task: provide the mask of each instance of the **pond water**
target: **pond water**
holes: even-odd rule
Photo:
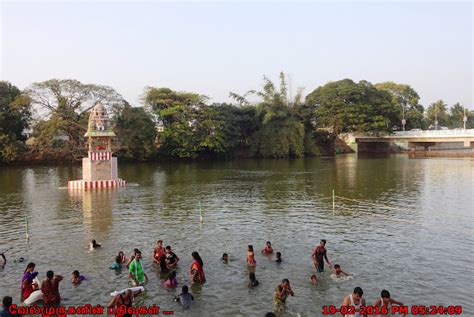
[[[0,250],[4,250],[9,262],[0,271],[0,296],[11,295],[17,304],[20,299],[20,281],[27,262],[34,261],[42,279],[50,269],[65,277],[60,287],[63,305],[108,304],[110,292],[128,287],[129,281],[126,270],[116,275],[109,267],[120,249],[129,255],[135,247],[142,250],[144,269],[150,279],[144,294],[136,298],[135,304],[149,306],[155,304],[180,316],[262,316],[272,309],[272,294],[282,278],[289,278],[296,295],[288,299],[285,316],[322,316],[322,305],[338,305],[357,286],[362,286],[366,300],[371,303],[378,298],[382,289],[388,289],[393,297],[409,305],[462,305],[465,316],[474,316],[472,296],[474,281],[473,263],[474,160],[465,159],[410,159],[404,156],[362,158],[355,155],[345,155],[324,159],[211,161],[119,165],[119,175],[129,184],[126,189],[71,193],[64,189],[68,179],[81,179],[81,167],[0,167]],[[207,282],[201,287],[190,287],[196,301],[192,310],[183,312],[173,298],[181,291],[165,289],[161,284],[160,275],[151,258],[153,248],[158,238],[171,245],[181,260],[177,268],[178,283],[189,285],[188,273],[192,251],[198,251],[203,259]],[[310,256],[320,239],[326,239],[329,259],[354,275],[353,279],[334,281],[328,271],[319,276],[319,285],[310,285],[309,278],[315,271]],[[249,243],[256,249],[256,275],[260,285],[254,289],[248,289],[248,273],[245,261]],[[283,263],[279,264],[259,253],[269,239],[275,250],[282,252]],[[76,288],[70,283],[71,272],[76,268],[89,279]],[[91,252],[86,248],[93,238],[103,245],[101,249]],[[226,266],[220,261],[223,252],[229,253],[230,261]],[[25,237],[25,216],[29,223],[29,242]],[[199,222],[199,202],[202,207],[204,223]],[[331,196],[334,188],[336,196],[334,211]],[[20,257],[26,258],[24,263],[13,263]]]

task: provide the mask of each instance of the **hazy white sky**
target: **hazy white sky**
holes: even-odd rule
[[[33,82],[56,78],[73,78],[85,83],[110,85],[134,105],[139,105],[144,86],[167,87],[183,91],[192,91],[207,95],[215,102],[228,101],[229,90],[240,93],[261,87],[261,76],[266,75],[276,80],[280,71],[290,74],[293,91],[298,87],[305,87],[306,93],[329,81],[351,78],[356,81],[364,79],[374,83],[390,80],[411,85],[420,95],[423,106],[442,98],[450,105],[458,101],[473,109],[473,2],[364,2],[259,2],[141,2],[121,1],[25,2],[1,1],[1,62],[0,77],[23,89]]]

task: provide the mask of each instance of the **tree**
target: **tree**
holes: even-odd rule
[[[83,136],[87,129],[88,111],[99,101],[110,111],[117,107],[122,107],[124,104],[124,100],[120,94],[110,87],[106,86],[90,84],[84,84],[76,80],[69,79],[65,80],[52,79],[42,82],[32,84],[26,91],[32,100],[32,104],[35,108],[44,122],[39,126],[47,131],[39,131],[36,133],[37,137],[55,137],[63,135],[69,140],[63,142],[61,149],[65,154],[79,157],[83,157],[84,147],[84,138]],[[37,139],[36,142],[44,147],[37,147],[33,150],[40,154],[43,151],[49,152],[53,150],[52,148],[44,148],[48,144],[52,144],[51,140],[43,140]]]
[[[25,95],[21,93],[19,89],[10,83],[5,81],[0,81],[0,162],[10,162],[17,159],[25,148],[22,142],[26,139],[22,133],[29,125],[29,122],[31,118],[31,108],[30,99]]]
[[[466,128],[470,128],[472,125],[471,126],[472,120],[472,116],[471,112],[462,105],[460,103],[456,103],[450,108],[449,113],[448,127],[451,129],[458,128],[463,128],[464,126],[464,114],[467,117]]]
[[[156,154],[157,150],[155,143],[157,132],[154,121],[152,119],[151,115],[142,107],[132,107],[127,103],[114,117],[114,130],[117,136],[118,144],[117,156],[140,161],[144,161],[151,158]]]
[[[310,125],[305,125],[305,117],[302,111],[302,89],[299,89],[294,99],[290,100],[288,97],[287,85],[284,73],[282,71],[279,76],[280,82],[279,88],[266,76],[263,77],[263,89],[260,91],[251,90],[242,96],[231,92],[229,95],[242,105],[248,105],[247,96],[253,94],[260,97],[261,101],[256,105],[256,115],[258,119],[259,126],[251,136],[251,155],[261,157],[300,157],[304,155],[314,155],[318,153],[314,140],[312,139],[314,128]]]
[[[402,127],[401,119],[405,118],[406,122],[405,130],[416,128],[423,128],[423,117],[424,111],[423,107],[419,103],[419,95],[411,86],[403,84],[398,84],[390,81],[388,82],[379,83],[374,85],[377,89],[381,90],[386,91],[392,96],[392,100],[394,104],[398,105],[400,110],[400,119],[398,123],[398,127]]]
[[[427,125],[428,123],[431,128],[438,128],[438,129],[443,126],[447,126],[449,122],[449,115],[447,111],[447,104],[442,100],[438,100],[430,105],[427,110]],[[437,123],[436,125],[436,121],[437,119]]]
[[[168,156],[186,158],[195,158],[201,156],[217,156],[226,155],[229,150],[229,143],[224,132],[224,128],[225,122],[219,115],[215,108],[209,107],[206,103],[208,97],[194,93],[174,91],[168,88],[162,88],[146,87],[144,99],[147,108],[155,114],[157,123],[163,126],[163,130],[158,137],[159,149],[160,153]]]
[[[393,103],[392,98],[389,93],[377,89],[370,83],[366,81],[354,82],[350,79],[346,79],[329,83],[316,89],[307,96],[305,102],[307,106],[314,108],[316,124],[322,128],[331,128],[335,133],[348,132],[367,132],[371,133],[390,132],[397,124],[399,116],[397,105]]]

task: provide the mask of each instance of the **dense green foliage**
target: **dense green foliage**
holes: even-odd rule
[[[397,107],[400,112],[401,119],[405,119],[406,121],[405,129],[408,130],[415,128],[420,128],[424,127],[424,110],[423,106],[419,104],[419,95],[413,88],[408,85],[401,84],[397,84],[393,82],[385,82],[374,85],[377,89],[389,92],[392,97],[392,102]],[[402,126],[401,120],[400,122],[398,122],[399,127]]]
[[[334,154],[334,141],[337,134],[345,132],[363,134],[385,134],[402,129],[402,118],[406,120],[405,130],[434,127],[436,118],[438,127],[462,128],[464,115],[468,118],[465,128],[474,128],[474,113],[458,103],[449,108],[441,99],[430,105],[425,112],[417,92],[408,85],[389,82],[375,84],[365,81],[355,82],[349,79],[331,82],[316,88],[303,99],[302,88],[291,98],[284,74],[280,73],[278,85],[264,76],[261,89],[251,90],[241,95],[231,92],[230,96],[236,103],[208,103],[209,98],[198,93],[177,91],[167,88],[145,87],[142,107],[132,107],[116,92],[110,87],[91,84],[84,84],[76,80],[59,80],[55,79],[33,84],[23,92],[8,82],[0,82],[0,162],[9,162],[17,160],[36,161],[63,161],[80,159],[86,152],[84,136],[90,109],[99,100],[109,111],[117,137],[114,143],[114,151],[117,156],[131,160],[145,161],[160,157],[186,158],[223,157],[257,157],[280,158]],[[23,133],[30,125],[33,129],[32,137],[27,140]]]
[[[23,141],[26,139],[22,134],[23,130],[27,128],[31,117],[30,100],[27,95],[22,95],[18,88],[5,81],[0,81],[0,162],[8,162],[16,160],[20,156],[24,149]]]
[[[153,120],[143,107],[131,107],[128,103],[125,106],[118,110],[114,118],[115,134],[116,132],[118,147],[117,145],[116,155],[122,157],[133,160],[144,161],[153,158],[157,152],[155,141],[157,133]]]
[[[396,105],[393,101],[392,97],[388,92],[380,90],[367,81],[354,82],[350,79],[343,80],[329,83],[316,89],[306,97],[306,104],[314,108],[316,123],[319,126],[330,128],[336,133],[347,132],[363,132],[372,133],[389,132],[398,125],[399,119],[399,112]]]

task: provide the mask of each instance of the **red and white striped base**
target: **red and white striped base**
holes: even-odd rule
[[[88,152],[88,157],[93,161],[111,160],[112,158],[112,152]]]
[[[87,189],[105,189],[110,188],[125,187],[126,185],[126,181],[121,179],[117,179],[113,180],[104,180],[90,181],[80,180],[68,181],[68,189],[78,190]]]

